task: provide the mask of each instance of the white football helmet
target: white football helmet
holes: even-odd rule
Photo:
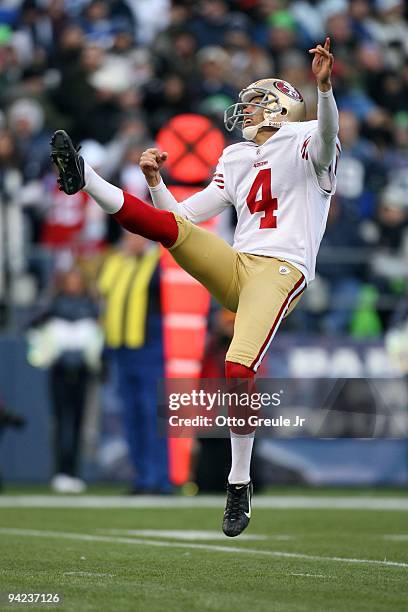
[[[299,91],[289,83],[280,79],[272,77],[267,79],[259,80],[251,84],[239,93],[239,101],[226,109],[224,115],[224,123],[227,130],[232,131],[236,126],[242,129],[243,137],[247,140],[253,140],[261,127],[273,127],[280,128],[284,122],[296,122],[305,120],[306,114],[306,108],[304,100]],[[258,108],[264,109],[264,119],[256,125],[243,126],[244,120],[257,112]],[[250,103],[252,99],[260,95],[261,99],[252,105],[256,108],[252,113],[244,113],[244,108]]]

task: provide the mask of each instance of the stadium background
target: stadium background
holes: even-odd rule
[[[195,113],[208,117],[221,132],[223,111],[243,86],[265,75],[278,75],[294,84],[305,95],[309,118],[315,117],[315,88],[307,50],[329,33],[336,61],[332,82],[340,112],[343,153],[338,170],[338,187],[318,262],[318,277],[275,341],[264,372],[281,376],[374,376],[378,378],[404,373],[385,345],[388,332],[406,320],[408,245],[408,138],[407,71],[408,33],[404,3],[393,0],[324,0],[320,2],[263,0],[182,2],[161,0],[80,1],[28,1],[4,0],[0,8],[0,395],[8,408],[26,417],[28,426],[19,433],[8,429],[0,440],[1,467],[5,481],[47,482],[51,474],[50,414],[44,373],[28,365],[25,323],[50,290],[56,273],[67,268],[75,257],[92,260],[118,239],[117,230],[98,209],[83,198],[70,199],[59,194],[49,159],[49,142],[53,129],[64,127],[83,148],[85,157],[109,180],[143,198],[149,197],[136,161],[142,150],[153,143],[163,125],[178,114]],[[315,484],[408,484],[407,449],[405,440],[339,440],[335,442],[294,442],[289,448],[275,442],[263,442],[257,449],[270,482],[305,482]],[[126,447],[119,425],[121,413],[111,387],[98,383],[94,389],[85,429],[82,473],[88,481],[127,478]],[[210,175],[205,176],[175,177],[175,185],[203,186]],[[214,230],[230,237],[234,220],[227,215]],[[210,331],[215,327],[217,307],[212,304],[209,314]],[[223,131],[226,144],[233,142]]]

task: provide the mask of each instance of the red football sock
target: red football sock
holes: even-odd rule
[[[157,209],[134,196],[124,191],[124,202],[122,208],[112,216],[127,230],[140,235],[148,239],[159,242],[165,247],[169,248],[175,244],[178,236],[178,226],[173,213],[166,211]]]
[[[225,375],[227,382],[232,382],[233,379],[248,379],[248,385],[244,392],[251,394],[255,388],[255,372],[251,369],[241,364],[227,361],[225,363]],[[249,406],[243,406],[239,405],[229,405],[229,416],[244,420],[245,424],[236,426],[234,425],[230,428],[232,433],[243,436],[253,434],[256,428],[248,424],[248,419],[250,415],[255,414]],[[232,384],[228,386],[229,391],[234,392],[234,387]]]

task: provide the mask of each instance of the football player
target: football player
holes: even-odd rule
[[[70,195],[82,189],[94,198],[107,214],[111,214],[126,229],[163,244],[183,268],[203,284],[223,306],[236,313],[234,335],[226,356],[225,372],[227,380],[238,379],[252,380],[283,318],[295,307],[307,285],[314,277],[316,256],[325,228],[331,198],[336,186],[336,167],[340,146],[338,140],[338,113],[331,86],[333,56],[330,51],[330,39],[326,38],[323,46],[319,44],[308,52],[313,55],[312,69],[317,81],[318,105],[317,120],[305,121],[306,111],[302,95],[290,84],[278,78],[267,78],[253,83],[239,93],[239,101],[225,111],[226,130],[241,129],[245,141],[226,147],[220,159],[212,181],[205,189],[182,202],[177,202],[163,182],[159,172],[168,155],[152,147],[141,155],[140,166],[146,177],[154,207],[106,182],[79,156],[66,132],[59,130],[53,135],[51,156],[59,171],[60,188]],[[250,518],[252,489],[250,469],[254,430],[231,429],[232,464],[227,486],[227,498],[223,521],[223,531],[228,536],[237,536],[247,527]],[[233,246],[194,224],[218,214],[229,206],[235,206],[238,219]]]

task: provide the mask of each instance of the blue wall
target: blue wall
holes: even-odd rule
[[[12,336],[1,336],[0,341],[0,394],[10,411],[20,414],[26,418],[27,424],[24,429],[7,428],[2,432],[0,440],[0,470],[5,480],[35,481],[45,481],[49,479],[52,473],[51,454],[51,426],[50,411],[47,393],[46,373],[28,365],[26,358],[26,345],[23,340]]]

